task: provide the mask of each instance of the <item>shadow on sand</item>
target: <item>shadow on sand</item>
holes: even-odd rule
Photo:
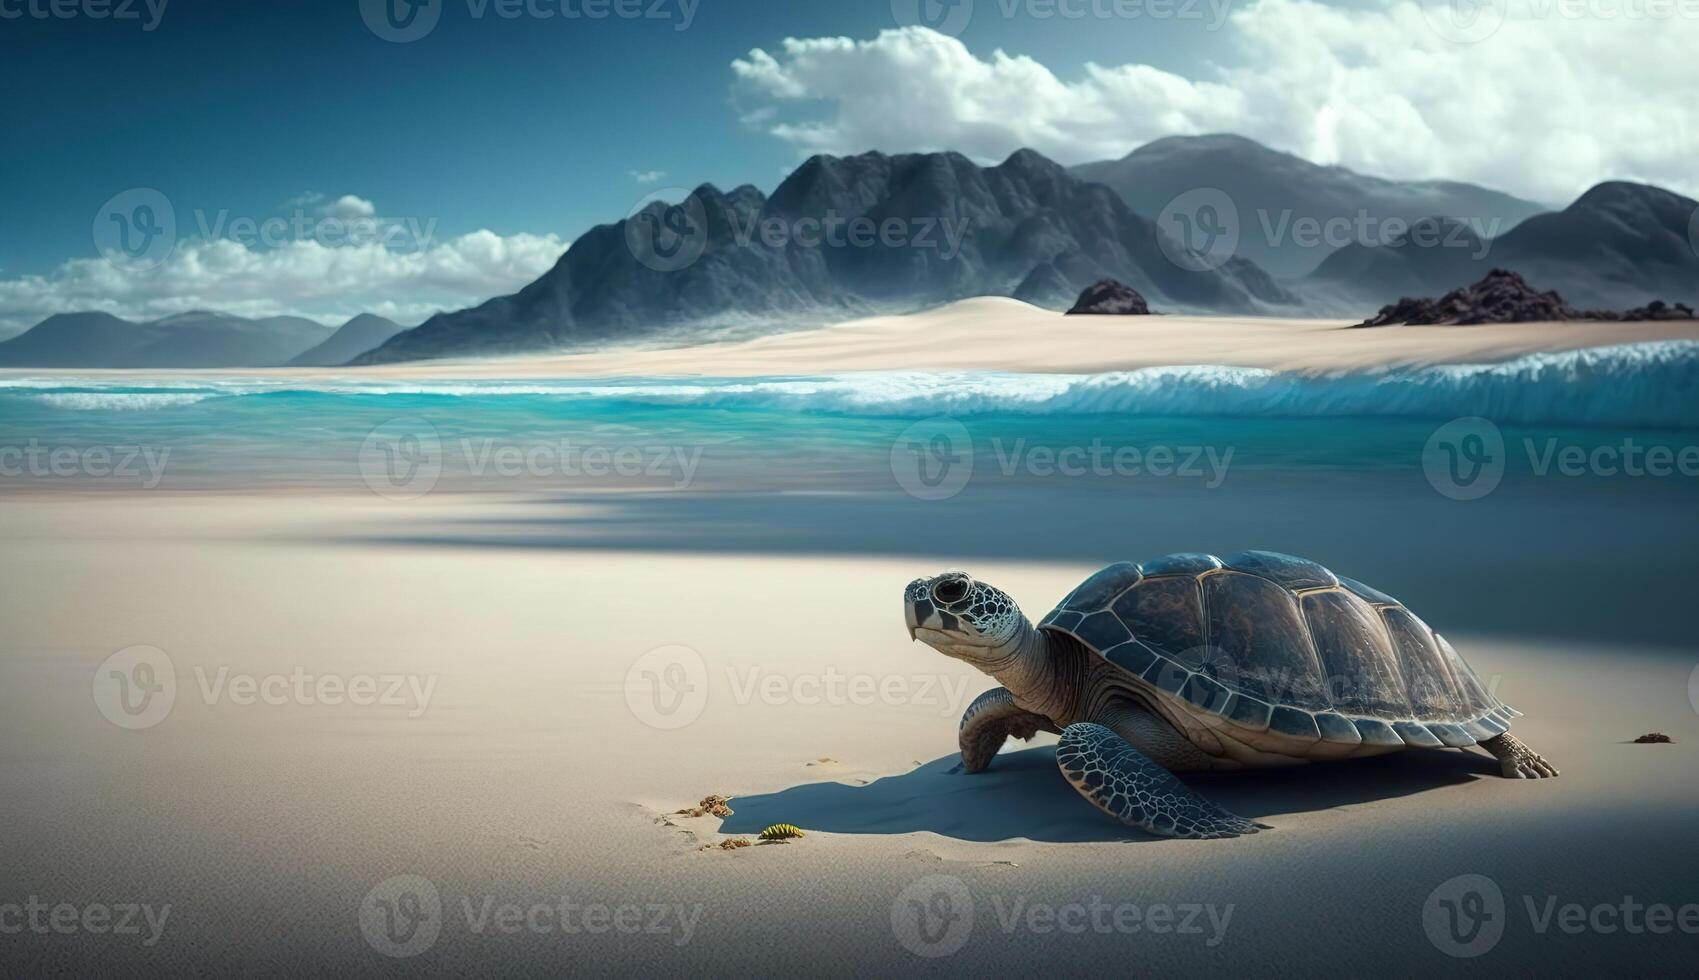
[[[926,831],[965,841],[990,842],[1019,838],[1045,842],[1078,842],[1159,839],[1115,823],[1083,800],[1063,778],[1055,765],[1053,745],[1002,753],[987,771],[969,776],[958,770],[959,757],[952,753],[903,774],[859,786],[836,782],[807,783],[769,794],[735,797],[733,814],[719,828],[725,834],[754,834],[777,822],[826,832],[852,834],[895,834]],[[1475,752],[1404,752],[1376,758],[1281,769],[1186,776],[1186,782],[1213,801],[1238,814],[1278,825],[1277,816],[1405,796],[1498,773],[1494,761]]]

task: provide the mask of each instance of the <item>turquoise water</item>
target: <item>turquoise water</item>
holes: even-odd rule
[[[115,479],[99,464],[102,452],[160,463],[151,485],[337,485],[431,465],[438,485],[892,487],[910,464],[934,468],[971,457],[975,479],[1175,480],[1215,485],[1245,470],[1456,471],[1464,475],[1496,454],[1504,475],[1553,473],[1580,459],[1565,475],[1612,478],[1638,461],[1654,480],[1699,474],[1699,344],[1677,341],[1535,356],[1500,364],[1308,376],[1226,367],[1181,367],[1092,375],[1032,375],[978,372],[886,373],[755,378],[383,382],[352,377],[313,383],[264,376],[187,380],[177,376],[0,373],[0,481],[8,485]]]

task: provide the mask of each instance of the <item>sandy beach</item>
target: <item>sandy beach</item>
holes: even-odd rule
[[[1456,751],[1195,781],[1217,801],[1276,829],[1236,841],[1162,842],[1105,822],[1058,777],[1047,746],[1013,746],[986,775],[954,774],[956,717],[989,680],[906,639],[896,601],[906,579],[942,566],[940,556],[711,553],[469,542],[463,531],[482,522],[591,519],[595,501],[466,494],[401,507],[372,497],[119,495],[10,499],[0,518],[7,553],[0,723],[4,727],[6,895],[171,907],[159,936],[8,936],[6,959],[16,969],[87,974],[121,961],[168,973],[237,967],[254,974],[572,970],[629,973],[726,967],[830,974],[1078,970],[1112,961],[1138,972],[1288,974],[1316,969],[1320,934],[1334,969],[1402,975],[1534,969],[1567,976],[1603,971],[1627,950],[1646,971],[1678,971],[1695,950],[1693,934],[1580,938],[1532,926],[1523,903],[1691,903],[1693,755],[1699,720],[1687,698],[1693,651],[1454,633],[1474,666],[1528,713],[1516,730],[1564,769],[1559,780],[1501,780],[1485,755]],[[1483,874],[1501,888],[1508,921],[1498,950],[1480,959],[1452,960],[1426,937],[1423,905],[1444,881]],[[136,731],[102,717],[102,660],[139,644],[164,652],[176,685],[168,712]],[[418,875],[440,902],[440,930],[417,958],[393,960],[361,924],[361,905]],[[1089,562],[978,557],[970,567],[1041,611],[1093,567]],[[970,895],[971,930],[962,942],[910,929],[904,904],[942,889]],[[1176,918],[1063,931],[1043,910],[1102,906]],[[726,851],[710,846],[781,821],[808,828],[803,841]],[[733,796],[728,819],[675,815],[709,793]],[[266,699],[266,678],[296,678],[308,694]],[[1625,744],[1649,728],[1673,735],[1675,745]],[[349,703],[361,677],[374,680],[372,703]],[[686,682],[677,692],[649,682],[677,669]]]
[[[445,359],[356,368],[217,371],[149,371],[149,376],[203,378],[237,375],[279,379],[406,378],[522,379],[571,377],[792,375],[852,371],[995,371],[1086,374],[1169,365],[1225,365],[1297,372],[1326,372],[1434,364],[1495,362],[1530,353],[1653,341],[1699,339],[1699,321],[1520,323],[1461,327],[1395,326],[1352,330],[1354,321],[1216,316],[1069,316],[1004,297],[979,297],[916,314],[881,316],[739,340],[669,346],[663,341],[589,352],[461,360]],[[29,373],[49,377],[58,374],[122,377],[124,372],[38,370]]]
[[[992,449],[961,493],[937,500],[903,481],[892,453],[913,418],[718,402],[681,407],[521,396],[327,394],[292,374],[303,390],[160,395],[152,372],[12,390],[13,410],[34,412],[6,438],[157,444],[195,462],[181,484],[23,476],[0,488],[5,587],[0,590],[0,961],[8,973],[507,974],[527,972],[804,971],[820,975],[1037,974],[1113,968],[1160,975],[1471,974],[1676,973],[1699,951],[1692,745],[1699,744],[1699,653],[1683,614],[1698,536],[1690,480],[1544,477],[1519,463],[1491,495],[1465,500],[1425,468],[1423,446],[1442,419],[1282,418],[976,414],[973,440],[1221,446],[1242,461],[1206,480],[1114,471],[1071,480],[1032,467],[999,473]],[[1010,746],[986,774],[957,773],[957,719],[992,680],[907,639],[898,598],[911,577],[959,566],[1007,590],[1034,619],[1106,561],[1254,547],[1303,554],[1401,597],[1442,632],[1524,717],[1515,732],[1562,768],[1557,780],[1506,781],[1484,753],[1449,750],[1287,770],[1191,777],[1208,797],[1273,829],[1233,841],[1171,842],[1120,827],[1084,803],[1056,771],[1051,736]],[[1694,324],[1571,324],[1357,331],[1317,322],[1059,318],[996,299],[939,312],[708,347],[385,368],[354,378],[719,375],[932,368],[1070,372],[1223,360],[1320,372],[1404,361],[1447,363],[1619,340],[1688,338]],[[443,452],[473,435],[520,447],[566,434],[612,446],[699,439],[711,461],[696,482],[597,479],[551,471],[443,482],[396,495],[366,467],[372,440],[399,411],[433,421]],[[1686,432],[1528,424],[1505,433],[1612,447],[1625,437],[1684,446]],[[778,822],[804,828],[801,841],[723,849]],[[731,797],[726,816],[680,814],[714,794]],[[1655,730],[1675,744],[1630,744]]]

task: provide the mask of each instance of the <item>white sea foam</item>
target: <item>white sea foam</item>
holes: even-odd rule
[[[218,396],[212,392],[95,392],[79,391],[36,394],[29,397],[33,400],[57,409],[76,411],[129,411],[168,408],[193,404]]]
[[[305,385],[293,379],[241,379],[164,383],[154,391],[133,377],[122,382],[58,380],[57,384],[77,390],[45,393],[43,378],[0,379],[0,388],[28,389],[32,398],[64,410],[179,407],[217,396],[278,395],[417,396],[475,400],[535,397],[555,400],[836,414],[905,416],[1009,414],[1273,417],[1277,418],[1380,417],[1446,418],[1479,414],[1502,422],[1699,427],[1699,341],[1665,341],[1530,355],[1499,363],[1374,370],[1318,375],[1210,365],[1162,367],[1087,375],[974,372],[873,372],[824,376],[683,380],[652,378],[485,381],[364,381],[352,379]]]

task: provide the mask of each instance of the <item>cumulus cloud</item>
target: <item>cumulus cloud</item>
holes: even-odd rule
[[[501,235],[484,230],[400,250],[378,241],[298,239],[264,247],[226,237],[194,238],[179,243],[168,259],[154,268],[97,258],[72,259],[46,275],[0,279],[0,335],[17,332],[54,313],[97,309],[131,319],[149,319],[193,309],[210,309],[245,316],[298,315],[335,325],[360,312],[373,312],[410,326],[441,310],[462,308],[517,289],[537,278],[555,263],[568,244],[554,235]]]
[[[637,170],[633,169],[628,171],[628,175],[635,181],[640,184],[648,184],[657,182],[666,176],[666,172],[661,170]]]
[[[869,41],[834,38],[787,39],[774,54],[758,48],[732,64],[744,120],[808,153],[955,149],[989,162],[1025,145],[1067,164],[1117,157],[1165,135],[1235,132],[1315,161],[1396,178],[1450,178],[1477,182],[1545,202],[1563,204],[1601,179],[1637,179],[1699,194],[1699,98],[1693,98],[1692,52],[1699,50],[1699,9],[1688,2],[1510,0],[1509,17],[1487,38],[1465,44],[1442,37],[1417,0],[1387,0],[1367,9],[1328,6],[1308,0],[1254,0],[1233,10],[1220,32],[1222,57],[1192,78],[1143,64],[1086,65],[1076,78],[1063,78],[1033,58],[996,51],[981,59],[956,40],[918,26],[886,31]],[[981,16],[995,16],[1003,6],[983,3]]]
[[[376,217],[376,208],[373,202],[351,194],[347,194],[318,208],[319,213],[324,216],[344,220],[353,220]]]

